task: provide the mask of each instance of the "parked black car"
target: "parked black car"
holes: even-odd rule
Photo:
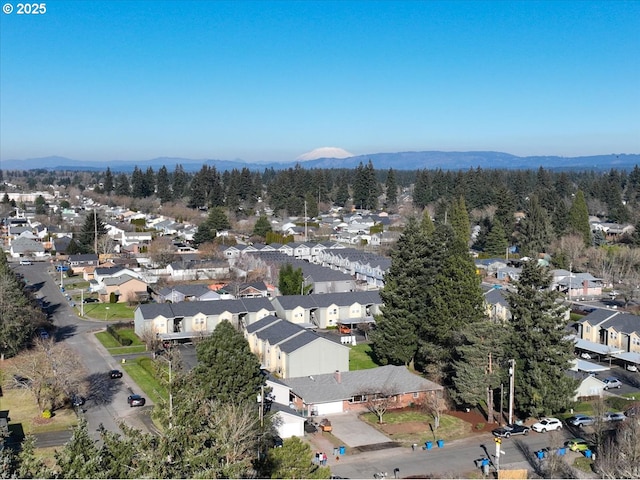
[[[114,379],[118,378],[122,378],[123,374],[120,370],[114,370],[116,369],[109,371],[110,378]]]
[[[492,432],[494,436],[508,438],[512,435],[528,435],[530,428],[526,426],[522,425],[514,424],[509,424],[502,427],[493,430]]]
[[[130,395],[127,400],[130,407],[140,406],[144,406],[146,402],[145,398],[139,395],[135,394],[134,395]]]
[[[86,304],[91,303],[96,303],[100,301],[96,298],[88,297],[90,298],[86,298],[82,301]]]
[[[71,400],[72,400],[72,404],[74,407],[78,407],[84,405],[86,401],[84,397],[79,395],[74,395]]]

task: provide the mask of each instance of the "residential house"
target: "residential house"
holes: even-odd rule
[[[265,298],[248,298],[244,299],[208,301],[202,302],[186,302],[155,304],[144,304],[139,306],[134,313],[134,325],[135,333],[139,336],[144,335],[147,331],[151,331],[163,339],[172,340],[193,338],[204,335],[209,335],[221,321],[226,320],[230,322],[237,328],[252,324],[262,318],[275,313],[269,300]]]
[[[598,297],[602,295],[602,290],[603,284],[602,279],[597,278],[588,273],[580,273],[572,272],[562,269],[552,270],[553,279],[551,287],[567,295],[569,299],[574,299],[592,297]]]
[[[102,280],[100,289],[98,291],[98,297],[102,303],[107,303],[111,302],[112,293],[115,298],[117,303],[132,302],[139,302],[148,300],[149,295],[147,289],[147,284],[138,278],[125,274],[115,277],[107,277]]]
[[[594,376],[584,372],[570,370],[566,372],[569,377],[579,382],[578,386],[573,397],[573,401],[576,402],[592,400],[597,397],[603,398],[604,392],[604,382]]]
[[[68,261],[71,268],[75,275],[85,271],[86,267],[97,267],[99,264],[99,260],[98,255],[94,254],[79,254],[75,255],[70,255]]]
[[[263,368],[282,378],[320,374],[332,372],[336,370],[345,371],[349,369],[349,348],[320,336],[288,321],[271,315],[263,318],[246,326],[243,330],[252,352],[260,358]]]
[[[510,307],[505,295],[506,290],[499,288],[492,288],[484,294],[484,304],[486,313],[489,318],[495,322],[505,323],[511,319]]]
[[[352,371],[341,371],[325,374],[283,379],[283,383],[290,387],[292,400],[296,410],[307,416],[319,416],[353,411],[360,412],[367,410],[367,399],[381,395],[392,398],[391,408],[400,408],[423,403],[433,396],[441,396],[444,390],[442,386],[413,373],[403,366],[386,365],[378,368]]]
[[[522,272],[522,268],[516,267],[505,267],[497,270],[496,275],[497,279],[504,282],[517,282],[519,279]]]
[[[189,284],[185,285],[176,285],[160,289],[154,297],[158,303],[166,303],[164,302],[176,303],[184,301],[209,301],[218,300],[222,297],[220,294],[209,289],[207,285],[194,284]]]
[[[382,300],[377,292],[351,292],[349,293],[342,293],[278,296],[273,299],[273,305],[278,316],[293,323],[315,328],[322,328],[335,327],[339,324],[353,325],[361,323],[374,323],[374,315],[379,314],[382,304]]]
[[[225,260],[206,260],[201,261],[193,261],[173,262],[166,267],[166,271],[172,281],[186,281],[214,279],[228,278],[230,272],[229,263]]]
[[[11,242],[9,253],[12,258],[31,257],[43,258],[47,255],[41,242],[31,239],[23,237],[18,237]]]

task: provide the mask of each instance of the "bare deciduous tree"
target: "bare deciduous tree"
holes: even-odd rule
[[[595,464],[596,472],[603,478],[640,478],[640,443],[637,438],[640,438],[640,417],[634,416],[619,424],[613,436],[607,440],[599,451]]]
[[[426,399],[422,402],[421,406],[425,411],[433,416],[434,420],[434,430],[437,430],[439,427],[441,415],[448,409],[448,405],[446,400],[443,395],[441,391],[435,391],[433,392],[427,392]]]
[[[34,394],[36,401],[41,409],[47,409],[54,410],[63,406],[66,401],[75,394],[83,394],[86,387],[84,383],[85,373],[79,358],[69,347],[62,343],[57,343],[52,340],[38,340],[32,350],[26,351],[17,356],[11,368],[14,378],[19,385],[30,390]]]
[[[394,389],[390,387],[381,388],[372,387],[363,392],[362,397],[366,398],[365,405],[368,411],[378,416],[378,423],[382,424],[384,414],[397,403],[397,397]]]
[[[148,247],[148,252],[151,259],[159,268],[163,268],[175,260],[176,256],[176,249],[170,237],[166,236],[161,236],[154,239]]]

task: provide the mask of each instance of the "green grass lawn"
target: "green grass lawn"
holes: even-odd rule
[[[119,332],[126,338],[130,338],[133,343],[129,346],[122,346],[117,341],[109,332],[105,331],[96,333],[96,337],[109,352],[110,354],[115,355],[138,353],[142,353],[146,351],[146,347],[135,334],[132,329],[120,329]]]
[[[65,430],[77,424],[77,417],[75,413],[72,409],[59,409],[53,412],[54,414],[52,418],[48,420],[42,419],[41,412],[32,393],[25,389],[3,389],[3,395],[0,399],[0,410],[9,410],[9,430],[17,434],[34,434],[55,431]]]
[[[428,440],[433,441],[440,439],[447,441],[463,438],[468,436],[472,426],[466,422],[455,417],[443,414],[440,418],[440,427],[435,431],[431,430],[434,424],[433,416],[419,410],[403,410],[398,412],[390,411],[383,416],[384,425],[378,424],[378,418],[375,414],[367,413],[360,416],[367,422],[387,435],[393,440],[404,444],[408,446],[414,443],[421,444]],[[408,428],[394,428],[403,425]]]
[[[93,319],[111,321],[123,319],[134,319],[134,312],[137,306],[133,307],[128,306],[126,303],[92,303],[84,305],[84,315]],[[76,308],[79,312],[80,306],[76,304]]]
[[[374,360],[370,344],[360,344],[351,347],[349,355],[349,371],[375,368],[379,366]]]
[[[142,357],[144,358],[139,358],[134,362],[128,363],[121,365],[124,369],[132,378],[146,395],[155,403],[168,399],[168,393],[167,388],[156,379],[153,374],[153,362],[150,358]]]

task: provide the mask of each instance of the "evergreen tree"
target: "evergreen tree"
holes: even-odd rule
[[[452,379],[453,387],[450,391],[451,396],[457,404],[475,407],[484,403],[491,404],[493,399],[491,391],[499,386],[501,382],[502,367],[500,363],[504,358],[505,343],[509,336],[509,327],[485,320],[469,324],[461,333],[461,344],[456,347],[456,355],[458,359],[453,364],[454,375]],[[489,408],[490,413],[493,408]]]
[[[592,245],[591,227],[589,221],[589,214],[584,194],[582,190],[578,190],[575,195],[569,214],[568,222],[572,233],[576,233],[582,236],[586,248]]]
[[[299,295],[304,293],[304,280],[303,273],[301,268],[294,269],[290,263],[285,263],[280,269],[278,287],[282,295]]]
[[[173,182],[172,186],[173,198],[176,200],[181,199],[185,194],[188,182],[188,176],[185,172],[181,164],[177,164],[174,170],[173,177]]]
[[[136,165],[132,173],[131,180],[131,195],[135,198],[145,198],[147,189],[145,176],[141,169]]]
[[[103,236],[107,234],[108,230],[105,223],[97,212],[93,211],[87,211],[86,213],[85,220],[80,233],[76,239],[81,249],[85,252],[92,252],[97,254],[94,247],[98,240]]]
[[[486,237],[484,248],[485,253],[492,256],[499,256],[506,255],[506,252],[509,245],[506,236],[502,223],[496,218],[495,218],[489,231]]]
[[[451,217],[451,223],[456,237],[466,245],[469,244],[471,237],[470,221],[464,197],[462,195],[452,202]]]
[[[170,202],[172,199],[171,185],[169,176],[167,168],[163,165],[158,171],[157,178],[157,195],[162,203]]]
[[[425,263],[429,257],[428,246],[428,238],[415,219],[411,218],[391,254],[392,261],[388,272],[385,276],[385,285],[380,294],[383,304],[382,313],[376,320],[376,329],[371,333],[372,347],[375,356],[384,364],[400,364],[409,365],[414,359],[418,349],[419,340],[417,335],[418,325],[422,322],[426,299],[426,290],[433,280],[427,277],[433,272],[427,269]]]
[[[360,162],[355,172],[353,188],[353,196],[354,204],[357,208],[364,209],[376,209],[378,199],[379,189],[374,168],[370,159],[366,167]]]
[[[38,215],[46,215],[47,211],[46,202],[43,196],[42,195],[38,195],[38,196],[35,200],[35,213]]]
[[[545,252],[552,238],[549,217],[546,210],[540,204],[535,195],[530,198],[526,215],[518,224],[518,244],[523,255],[537,259],[538,253]]]
[[[560,294],[550,289],[552,277],[548,269],[538,266],[535,259],[524,263],[519,281],[515,285],[516,289],[506,295],[510,306],[512,331],[511,337],[504,347],[508,358],[515,359],[515,392],[516,408],[524,414],[535,417],[561,411],[571,403],[577,385],[576,381],[566,375],[571,365],[574,347],[573,342],[566,339],[564,314],[567,307],[557,302]]]
[[[344,207],[349,199],[350,198],[349,193],[348,181],[346,176],[342,175],[338,181],[338,187],[336,193],[334,202],[336,205]]]
[[[129,180],[126,174],[122,173],[117,176],[116,180],[115,191],[116,195],[121,196],[131,196],[131,189],[130,185]]]
[[[397,193],[398,187],[396,177],[394,170],[391,167],[388,171],[385,185],[387,204],[390,205],[395,205],[397,202]]]
[[[111,194],[114,189],[114,180],[110,167],[107,167],[103,184],[104,188],[104,192],[108,195],[112,195]]]
[[[261,215],[255,223],[253,231],[253,235],[260,236],[258,237],[266,238],[268,232],[272,231],[271,223],[266,215]]]
[[[258,358],[252,353],[244,336],[225,319],[217,325],[212,335],[197,345],[196,349],[198,364],[193,370],[192,380],[199,388],[205,392],[207,398],[214,399],[219,402],[239,404],[243,402],[256,402],[256,396],[264,382]]]
[[[97,478],[101,477],[102,470],[100,466],[100,462],[99,449],[89,435],[87,428],[86,420],[80,419],[78,427],[74,429],[71,439],[64,445],[62,449],[54,453],[59,477],[64,478]]]
[[[218,232],[229,229],[231,227],[228,219],[223,210],[219,207],[216,207],[209,210],[209,214],[207,218],[203,223],[199,225],[197,230],[193,238],[193,242],[196,246],[208,242],[213,241],[216,237]]]
[[[480,280],[475,271],[475,265],[469,253],[466,245],[462,242],[448,225],[437,225],[429,250],[433,269],[437,272],[426,286],[427,301],[422,313],[423,320],[418,331],[421,342],[420,351],[420,364],[431,367],[433,374],[448,376],[451,363],[455,357],[454,350],[459,343],[460,334],[468,325],[481,320],[484,316],[482,291],[480,287]]]
[[[330,478],[330,469],[327,467],[322,467],[312,463],[313,453],[309,444],[296,437],[285,439],[281,448],[274,448],[269,451],[267,460],[272,479],[300,479],[304,478],[315,479],[326,479]]]

